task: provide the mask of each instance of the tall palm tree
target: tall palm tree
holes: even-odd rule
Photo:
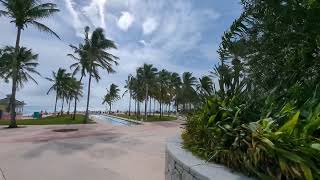
[[[59,68],[57,72],[52,72],[52,78],[45,78],[48,80],[52,82],[53,82],[53,84],[49,89],[47,93],[48,94],[52,91],[54,90],[56,93],[55,105],[54,112],[55,114],[57,111],[57,102],[59,97],[62,97],[64,92],[63,91],[65,84],[67,80],[71,75],[70,73],[67,73],[65,69]]]
[[[86,41],[81,50],[84,54],[84,58],[85,62],[83,65],[85,66],[85,70],[89,76],[88,83],[88,88],[87,101],[85,118],[84,123],[87,123],[89,115],[89,111],[90,95],[92,76],[97,82],[100,80],[99,70],[100,68],[105,70],[109,73],[114,73],[113,65],[118,65],[117,61],[119,58],[115,56],[110,53],[106,52],[106,50],[117,49],[117,48],[114,42],[106,38],[105,36],[102,28],[97,28],[97,29],[93,31],[92,35]],[[88,27],[86,30],[89,31]]]
[[[132,78],[134,77],[130,74],[125,82],[127,83],[125,84],[124,88],[126,88],[125,92],[123,93],[122,97],[127,93],[129,93],[129,109],[128,107],[129,112],[128,115],[131,116],[131,103],[132,95],[133,83]]]
[[[147,120],[147,110],[148,102],[149,88],[155,80],[158,69],[152,66],[154,65],[151,64],[144,64],[142,67],[138,68],[137,72],[137,76],[140,77],[143,83],[145,90],[145,120]]]
[[[17,64],[17,58],[20,45],[21,31],[28,27],[29,25],[33,26],[41,31],[49,33],[59,38],[59,36],[47,26],[37,21],[48,17],[59,11],[56,7],[56,4],[50,3],[44,3],[42,4],[40,0],[0,0],[0,4],[4,7],[4,10],[0,10],[0,17],[3,16],[10,18],[12,23],[14,23],[17,28],[17,34],[15,48],[15,55],[12,61],[12,83],[11,106],[11,122],[9,126],[11,128],[17,128],[16,121],[16,114],[15,109],[16,105],[15,103],[17,84],[17,80],[18,72],[16,68]]]
[[[30,80],[37,84],[37,81],[32,77],[32,73],[40,76],[40,72],[37,72],[36,67],[39,65],[37,61],[38,61],[38,54],[33,54],[32,50],[24,47],[20,47],[18,51],[17,61],[16,65],[17,75],[17,82],[16,82],[18,87],[22,88],[24,83]],[[2,75],[4,79],[8,79],[12,78],[13,74],[13,69],[11,64],[12,60],[15,55],[15,48],[11,46],[7,46],[2,50],[2,54],[0,56],[0,67],[0,71],[1,77]]]
[[[82,84],[82,80],[86,75],[87,69],[89,61],[87,60],[86,53],[84,49],[84,45],[80,43],[78,47],[73,45],[70,45],[74,52],[73,54],[68,54],[68,56],[77,61],[71,65],[70,68],[71,69],[73,70],[73,76],[78,75],[76,74],[80,73],[80,78],[79,82],[82,90],[81,82]],[[77,94],[81,94],[82,96],[82,92],[80,92],[76,94],[74,104],[74,112],[73,119],[75,119],[75,115],[77,110],[77,102],[79,99],[77,95]],[[87,42],[89,38],[89,27],[85,27],[85,42]]]
[[[112,85],[111,83],[109,91],[107,88],[107,93],[104,98],[103,103],[103,104],[106,103],[109,105],[109,114],[111,114],[111,110],[112,104],[116,101],[120,99],[120,95],[119,94],[120,90],[117,85],[113,84]]]

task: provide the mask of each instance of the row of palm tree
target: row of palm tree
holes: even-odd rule
[[[181,77],[177,72],[170,72],[164,69],[159,71],[151,64],[145,64],[141,67],[137,68],[135,76],[131,75],[128,76],[125,87],[126,90],[124,94],[129,94],[129,117],[131,114],[131,99],[135,99],[135,113],[140,116],[140,103],[144,102],[144,119],[147,119],[151,112],[152,101],[153,99],[154,106],[153,110],[155,111],[155,105],[157,101],[159,103],[160,119],[163,115],[164,107],[165,105],[170,110],[172,105],[176,107],[175,111],[187,111],[192,109],[200,103],[200,98],[212,95],[214,92],[213,82],[209,76],[204,76],[198,80],[194,77],[192,73],[188,72],[183,73]],[[148,104],[149,106],[149,113],[148,110]],[[180,105],[182,107],[179,109]]]
[[[52,77],[54,78],[45,78],[48,80],[52,82],[53,82],[53,84],[50,88],[47,93],[48,94],[53,91],[55,91],[56,95],[54,110],[54,113],[58,112],[57,111],[57,106],[58,98],[62,100],[61,114],[63,114],[64,103],[66,102],[68,105],[68,115],[70,111],[71,101],[74,100],[75,104],[83,94],[82,90],[83,88],[81,82],[71,75],[71,73],[67,73],[66,69],[58,68],[60,69],[56,72],[52,72]],[[76,104],[74,107],[73,119],[75,119],[76,111]]]
[[[1,50],[1,54],[0,70],[3,71],[10,69],[10,72],[5,73],[1,73],[1,77],[7,82],[10,78],[12,82],[12,90],[10,104],[11,119],[10,128],[17,128],[15,107],[17,87],[22,86],[24,82],[28,81],[29,79],[36,82],[34,78],[29,73],[39,74],[34,68],[39,64],[36,62],[38,55],[33,55],[32,51],[20,46],[21,35],[24,30],[32,26],[39,30],[50,34],[60,39],[60,38],[55,32],[45,25],[39,22],[39,20],[43,20],[53,15],[59,11],[56,4],[52,3],[44,3],[40,0],[0,0],[0,5],[4,8],[0,10],[0,17],[3,16],[9,18],[11,23],[14,23],[17,29],[17,35],[15,45],[15,47],[7,47],[3,50]],[[96,28],[89,38],[89,27],[85,27],[85,41],[78,46],[70,45],[74,52],[75,53],[67,55],[78,61],[71,66],[73,73],[68,73],[63,69],[59,69],[58,72],[53,73],[53,77],[47,79],[54,82],[48,93],[54,90],[56,92],[55,111],[57,111],[56,106],[58,99],[62,99],[62,108],[65,101],[70,105],[71,100],[75,101],[74,112],[76,112],[77,101],[82,93],[81,89],[82,85],[81,84],[84,77],[88,77],[88,88],[86,114],[84,122],[88,122],[90,99],[90,94],[92,78],[93,78],[98,82],[101,78],[99,72],[100,69],[106,70],[109,74],[115,72],[112,65],[118,65],[117,61],[119,58],[106,51],[108,50],[117,48],[114,42],[106,38],[102,28]],[[80,75],[80,80],[76,79],[76,75]]]

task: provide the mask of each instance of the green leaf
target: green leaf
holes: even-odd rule
[[[300,166],[304,174],[306,180],[313,180],[313,176],[311,171],[309,167],[303,164],[300,165]]]
[[[211,126],[214,122],[216,115],[212,115],[209,119],[208,122],[208,126]]]
[[[299,118],[300,112],[299,110],[291,119],[280,128],[277,132],[285,132],[289,134],[292,134],[293,131],[296,126],[297,123]]]
[[[311,144],[311,148],[315,149],[319,151],[320,151],[320,144],[318,143],[313,143],[315,144]]]

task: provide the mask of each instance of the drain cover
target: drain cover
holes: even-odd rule
[[[56,132],[71,132],[78,131],[78,129],[57,129],[52,131]]]

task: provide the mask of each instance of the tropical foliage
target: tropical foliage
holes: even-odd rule
[[[220,64],[211,72],[213,77],[217,78],[217,89],[213,85],[214,95],[203,100],[203,107],[196,113],[188,118],[186,129],[183,135],[185,146],[193,152],[210,161],[223,164],[238,171],[264,179],[320,179],[320,120],[319,115],[320,111],[319,98],[319,62],[320,46],[319,42],[320,12],[320,5],[318,1],[268,1],[242,0],[244,11],[240,17],[235,21],[224,35],[218,52],[221,60]]]

